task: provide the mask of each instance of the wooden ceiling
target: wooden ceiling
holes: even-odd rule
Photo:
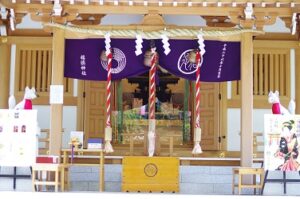
[[[214,27],[234,27],[237,25],[243,28],[249,28],[261,30],[264,25],[270,25],[275,23],[277,16],[285,21],[287,28],[291,28],[294,24],[299,26],[300,0],[252,0],[248,1],[242,0],[144,0],[54,0],[1,0],[0,5],[2,8],[6,8],[7,16],[5,19],[3,9],[0,20],[0,25],[10,26],[9,18],[12,14],[15,23],[19,23],[25,14],[30,14],[32,20],[44,22],[54,22],[63,24],[86,25],[99,25],[103,16],[107,14],[128,14],[151,15],[199,15],[206,20],[207,26]],[[293,15],[295,21],[293,24]]]

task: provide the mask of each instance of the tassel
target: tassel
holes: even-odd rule
[[[149,131],[148,134],[148,151],[149,157],[153,157],[155,150],[155,135],[154,131]]]
[[[113,148],[109,140],[108,140],[106,141],[105,142],[105,146],[104,150],[106,153],[110,153],[114,152]]]
[[[113,148],[111,144],[112,136],[112,128],[110,127],[106,127],[105,130],[105,145],[104,150],[106,153],[110,153],[114,152]]]
[[[200,145],[201,137],[201,128],[195,128],[194,143],[194,147],[192,153],[193,154],[198,154],[202,153],[202,150]]]
[[[193,149],[192,154],[201,154],[202,152],[201,145],[200,147],[200,142],[195,142],[194,148]]]

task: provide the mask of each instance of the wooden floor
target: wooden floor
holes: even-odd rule
[[[169,148],[170,147],[166,145],[162,145],[160,153],[155,156],[159,156],[166,157],[164,156],[183,157],[193,157],[214,158],[239,158],[240,156],[240,152],[238,151],[219,151],[203,150],[203,153],[198,155],[194,155],[191,153],[194,146],[190,145],[175,145],[173,151],[172,155],[170,155]],[[144,149],[142,145],[140,145],[134,146],[134,150],[132,155],[129,151],[130,149],[128,144],[116,145],[115,143],[113,146],[115,152],[110,155],[115,156],[143,156],[147,155],[144,151]],[[263,158],[263,152],[261,152],[257,154],[253,154],[254,159],[255,158]]]
[[[179,145],[174,147],[174,151],[171,157],[179,157],[181,165],[195,165],[218,166],[240,166],[240,152],[234,151],[203,151],[203,153],[198,155],[194,155],[191,153],[192,149],[192,145]],[[133,154],[130,154],[129,149],[129,145],[124,144],[120,145],[113,144],[114,151],[113,153],[105,154],[105,164],[122,164],[122,159],[126,156],[148,156],[144,151],[143,145],[138,145],[134,146]],[[161,149],[161,153],[154,156],[165,157],[170,157],[169,148],[170,147],[162,145]],[[79,163],[97,163],[98,160],[86,157],[81,158],[83,159],[78,159]],[[262,162],[263,158],[263,153],[258,154],[254,154],[254,162]]]

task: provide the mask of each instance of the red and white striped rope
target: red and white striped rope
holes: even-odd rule
[[[107,96],[106,101],[106,127],[111,127],[111,121],[110,117],[111,113],[111,72],[112,60],[113,56],[111,50],[107,56],[108,60],[107,69],[107,83],[106,92]]]
[[[156,66],[156,62],[157,56],[156,52],[154,52],[152,57],[151,60],[150,77],[150,88],[149,105],[149,119],[155,119],[155,96],[156,84],[155,80]]]
[[[198,50],[196,53],[196,68],[197,66],[196,71],[196,116],[195,127],[198,128],[200,127],[200,66],[201,60],[200,53]]]

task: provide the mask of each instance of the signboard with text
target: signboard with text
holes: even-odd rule
[[[36,159],[37,149],[37,126],[38,128],[37,119],[37,110],[14,110],[0,109],[0,166],[30,166],[35,163]]]

